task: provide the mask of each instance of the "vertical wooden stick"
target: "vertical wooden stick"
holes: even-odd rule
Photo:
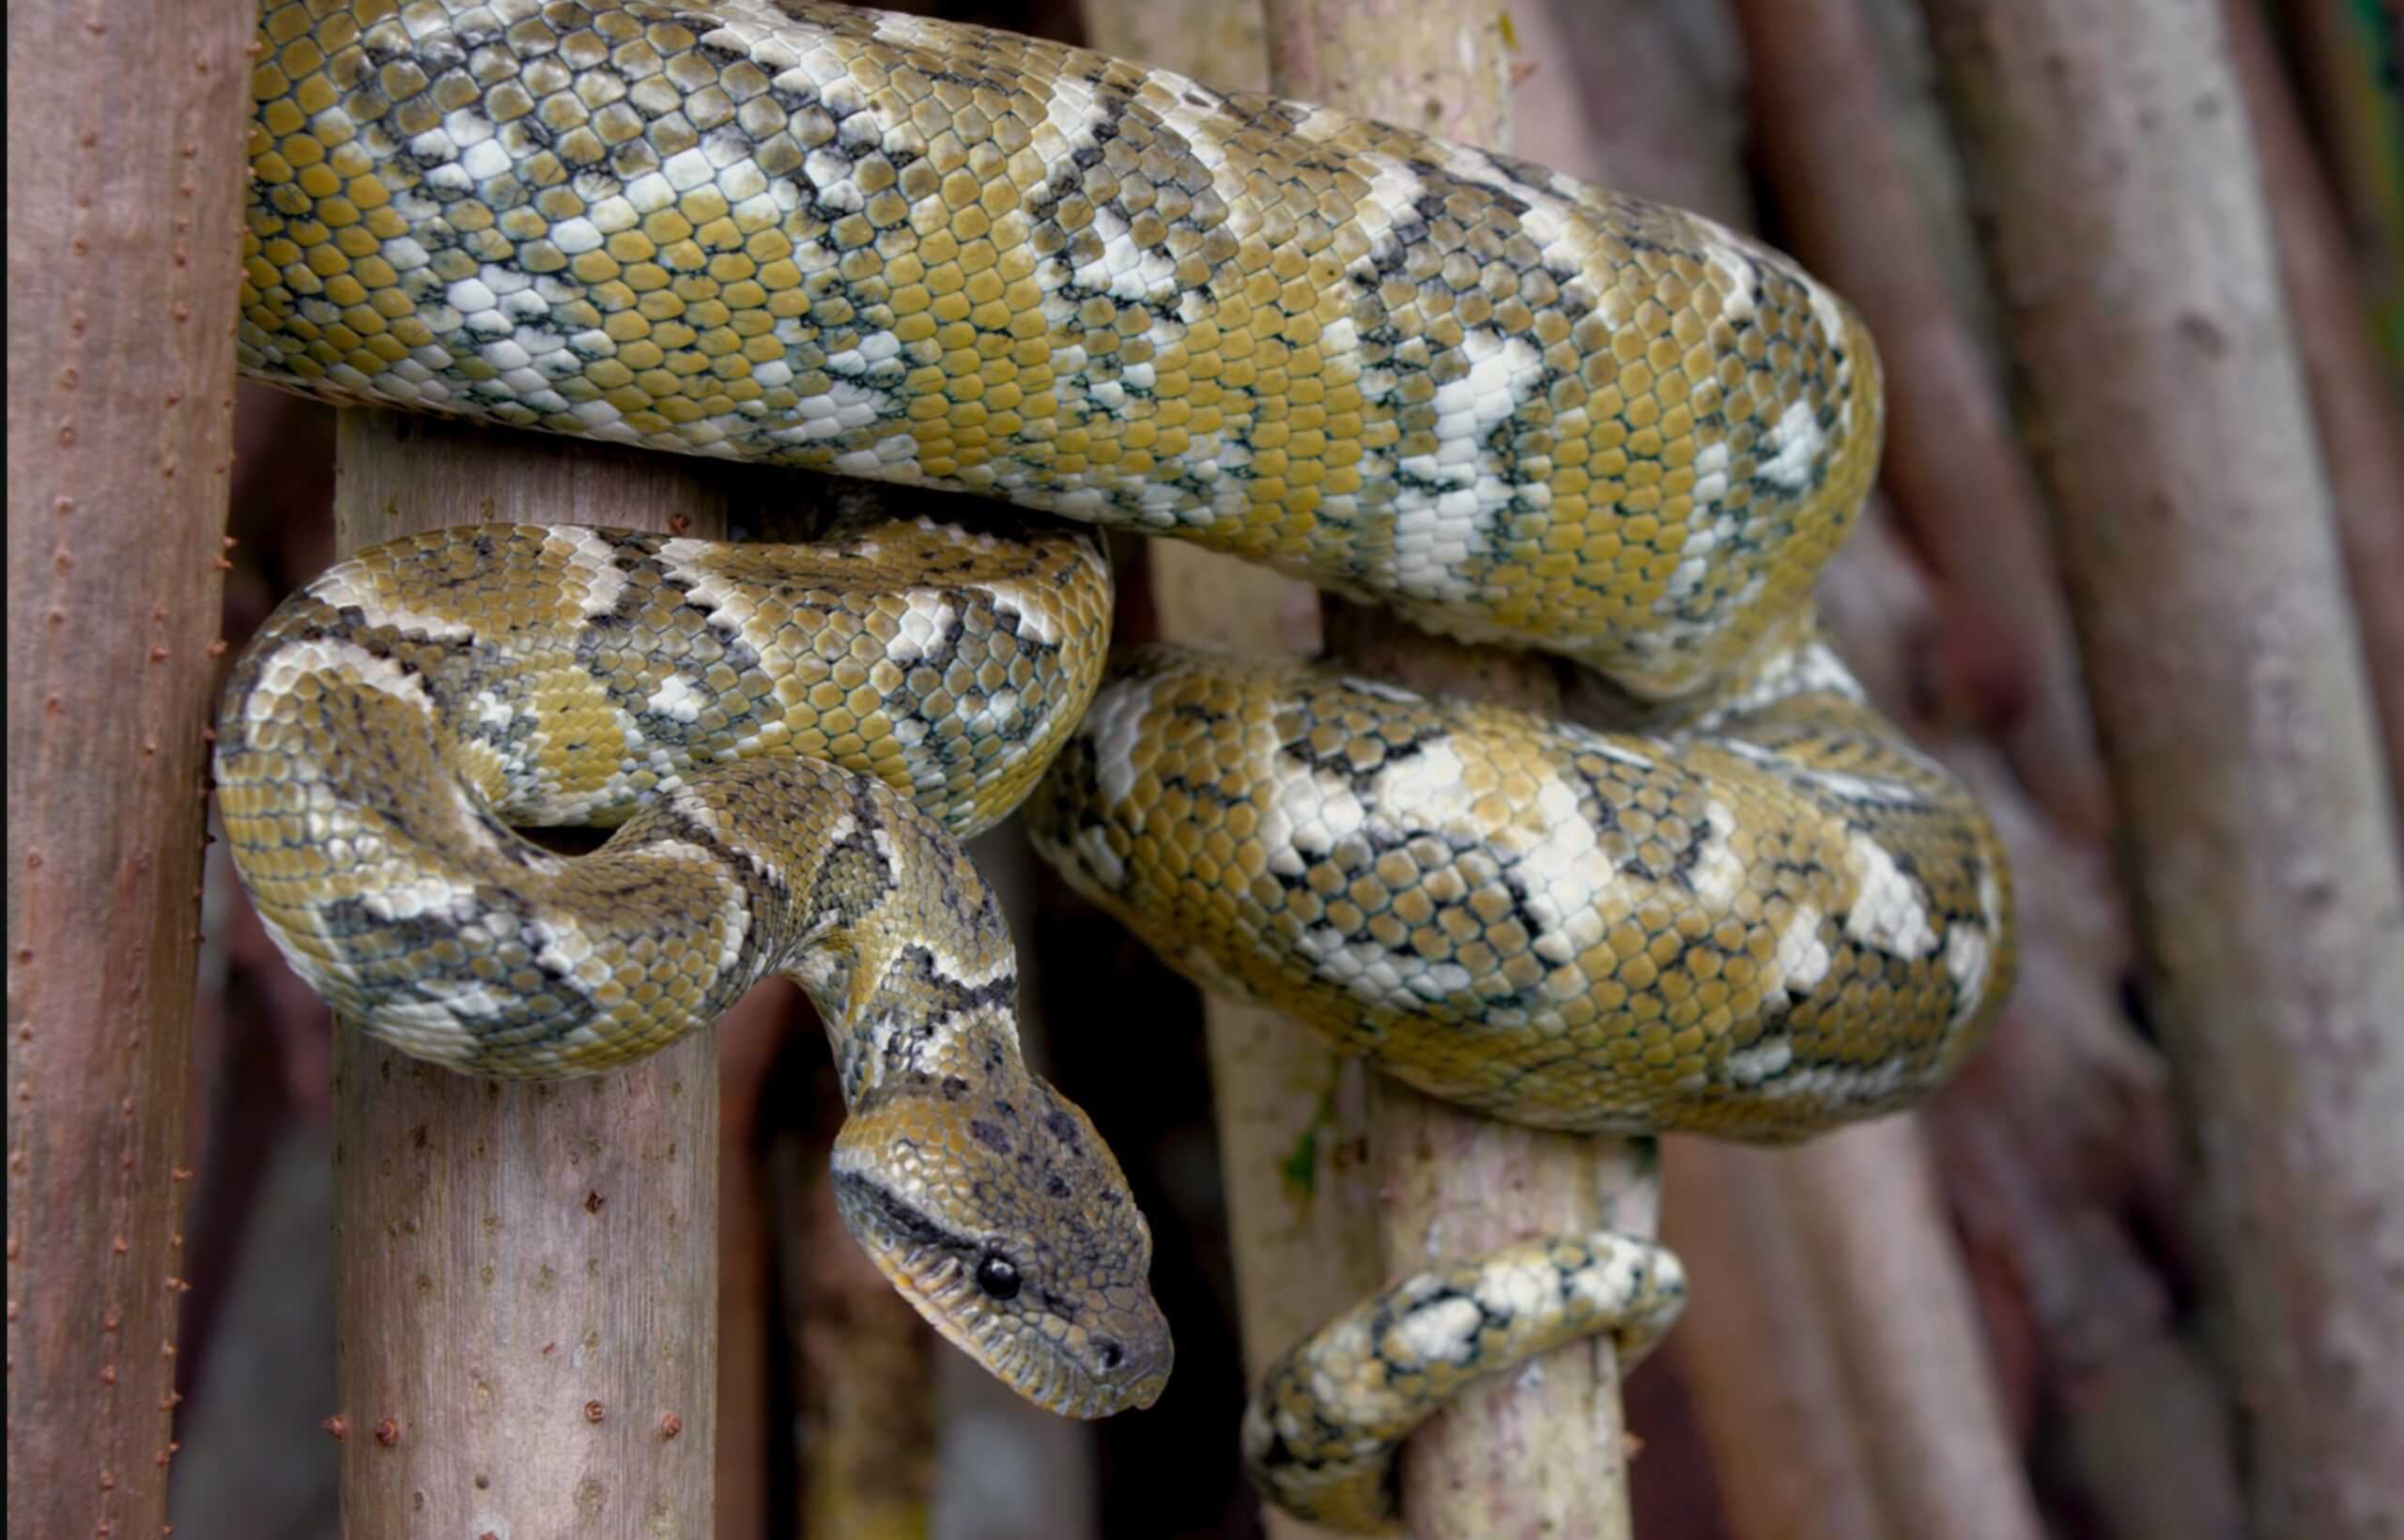
[[[2230,31],[2230,53],[2262,168],[2263,191],[2333,498],[2337,534],[2353,596],[2367,672],[2382,725],[2390,788],[2404,811],[2404,391],[2396,387],[2403,376],[2383,368],[2374,334],[2363,323],[2367,312],[2334,190],[2315,157],[2262,18],[2246,0],[2227,0],[2222,8]]]
[[[1759,153],[1781,219],[1780,240],[1819,277],[1854,300],[1872,329],[1886,370],[1888,415],[1881,481],[1940,574],[1949,578],[1949,621],[1976,621],[1996,654],[1989,687],[2003,706],[1993,725],[2018,771],[2054,816],[2088,838],[2102,839],[2112,816],[2046,527],[2046,510],[1988,358],[1960,311],[1912,177],[1862,0],[1743,0],[1734,8],[1745,29]]]
[[[1533,1236],[1612,1227],[1645,1236],[1655,1229],[1658,1190],[1650,1146],[1606,1138],[1581,1138],[1503,1125],[1382,1080],[1373,1083],[1371,1138],[1380,1177],[1380,1249],[1389,1277],[1456,1260]],[[1401,1474],[1406,1519],[1420,1536],[1582,1536],[1616,1540],[1630,1532],[1617,1365],[1609,1340],[1596,1338],[1552,1354],[1527,1371],[1474,1388],[1415,1435],[1404,1451]],[[1274,90],[1494,148],[1507,148],[1507,60],[1501,28],[1490,16],[1436,6],[1396,8],[1335,0],[1271,0],[1269,34]],[[1384,615],[1329,601],[1324,608],[1333,659],[1416,688],[1467,694],[1548,711],[1560,701],[1549,664],[1436,639]]]
[[[1369,1072],[1358,1061],[1340,1059],[1314,1034],[1274,1009],[1206,993],[1203,1003],[1247,1383],[1255,1383],[1286,1349],[1380,1285],[1371,1164],[1365,1154]],[[1301,657],[1316,654],[1321,639],[1317,593],[1300,580],[1181,542],[1152,541],[1145,548],[1162,638],[1241,655]],[[1227,88],[1266,89],[1268,68],[1260,1],[1086,0],[1087,41],[1102,52],[1171,68]],[[1269,1540],[1317,1540],[1329,1532],[1270,1508],[1261,1515]]]
[[[2136,0],[2104,9],[2067,1],[1923,0],[1985,191],[1989,251],[2007,301],[2042,472],[2050,484],[2104,752],[2125,824],[2120,855],[2196,1171],[2208,1298],[2224,1360],[2242,1389],[2253,1521],[2261,1534],[2375,1535],[2404,1530],[2404,1395],[2393,1348],[2404,1339],[2404,879],[2335,534],[2257,167],[2217,5],[2206,0]]]
[[[7,1451],[10,1534],[156,1536],[165,1522],[181,1263],[187,1057],[195,974],[209,690],[217,668],[223,540],[229,474],[241,153],[252,16],[239,6],[183,7],[148,0],[36,0],[12,13],[8,34],[8,492]]]
[[[562,1085],[478,1082],[405,1057],[337,1021],[336,1266],[344,1533],[360,1538],[639,1532],[667,1540],[707,1540],[712,1531],[717,1353],[718,1082],[713,1032],[704,1030],[623,1071]],[[338,547],[344,553],[408,532],[465,521],[581,522],[722,534],[728,501],[723,474],[675,459],[578,441],[471,431],[444,422],[359,410],[342,416],[335,492]]]

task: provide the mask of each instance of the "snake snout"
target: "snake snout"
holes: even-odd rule
[[[1087,1332],[1082,1354],[1084,1372],[1092,1388],[1090,1416],[1104,1416],[1123,1409],[1150,1408],[1165,1387],[1174,1363],[1174,1345],[1168,1323],[1155,1302],[1147,1295],[1136,1308],[1118,1313],[1119,1317]]]

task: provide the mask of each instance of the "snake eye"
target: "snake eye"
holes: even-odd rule
[[[1020,1291],[1021,1281],[1018,1270],[1006,1258],[996,1254],[988,1254],[979,1262],[975,1276],[978,1286],[988,1296],[997,1301],[1008,1301]]]

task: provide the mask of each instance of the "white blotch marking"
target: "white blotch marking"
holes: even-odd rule
[[[1043,645],[1056,645],[1063,636],[1055,608],[1040,593],[1030,593],[1026,585],[1008,580],[993,580],[980,585],[992,595],[997,611],[1017,617],[1021,635]]]
[[[1831,1104],[1881,1103],[1888,1099],[1904,1075],[1906,1061],[1897,1057],[1861,1070],[1823,1064],[1795,1070],[1779,1079],[1763,1082],[1755,1090],[1758,1095],[1769,1100],[1795,1100]]]
[[[1757,460],[1756,475],[1791,493],[1807,488],[1827,448],[1827,438],[1818,423],[1815,407],[1810,397],[1800,397],[1790,403],[1765,435],[1763,447],[1766,454]]]
[[[1764,1039],[1751,1046],[1730,1053],[1723,1061],[1723,1072],[1738,1086],[1752,1087],[1785,1071],[1793,1064],[1793,1049],[1790,1038],[1780,1035]]]
[[[1395,511],[1395,583],[1408,595],[1442,601],[1469,600],[1475,586],[1463,576],[1472,552],[1520,489],[1502,475],[1507,469],[1483,449],[1486,438],[1518,412],[1526,393],[1541,379],[1538,354],[1525,338],[1479,330],[1464,336],[1460,349],[1471,364],[1466,376],[1436,388],[1433,403],[1438,444],[1435,454],[1405,457],[1399,469],[1443,488],[1432,495],[1406,490],[1397,495]]]
[[[1617,877],[1617,868],[1598,842],[1594,825],[1580,809],[1579,793],[1573,784],[1549,775],[1538,787],[1534,811],[1542,821],[1542,833],[1532,842],[1516,827],[1503,840],[1519,845],[1521,853],[1517,870],[1525,887],[1524,906],[1544,936],[1559,935],[1573,954],[1595,945],[1604,933],[1603,901]]]
[[[905,610],[898,624],[897,633],[888,645],[886,655],[899,665],[908,666],[932,653],[942,639],[950,635],[958,623],[957,610],[938,594],[921,591],[912,591],[905,595]]]
[[[1981,1006],[1993,951],[1993,939],[2000,931],[2004,920],[2001,886],[1991,870],[1980,873],[1979,888],[1983,924],[1976,926],[1958,922],[1949,926],[1946,940],[1945,965],[1956,987],[1956,1001],[1949,1022],[1957,1025],[1968,1020]]]
[[[1726,912],[1745,885],[1747,867],[1734,853],[1732,839],[1737,828],[1734,812],[1725,804],[1715,798],[1705,802],[1703,839],[1689,876],[1699,904],[1712,912]]]
[[[1571,1290],[1600,1316],[1617,1316],[1630,1305],[1635,1290],[1633,1271],[1638,1257],[1650,1255],[1657,1282],[1666,1289],[1683,1284],[1683,1275],[1674,1256],[1653,1248],[1615,1242],[1597,1248],[1592,1264],[1576,1271],[1571,1280]]]
[[[1151,704],[1153,685],[1147,681],[1131,681],[1107,687],[1092,705],[1082,730],[1089,735],[1095,748],[1101,790],[1107,805],[1123,805],[1130,796],[1137,776],[1133,759],[1143,721]]]
[[[1333,927],[1318,925],[1295,937],[1295,947],[1312,962],[1315,971],[1369,1006],[1414,1012],[1469,989],[1472,980],[1467,969],[1456,962],[1428,962],[1412,953],[1393,951],[1372,939],[1348,939]]]
[[[1384,682],[1366,678],[1348,677],[1343,682],[1348,689],[1386,702],[1409,706],[1416,706],[1424,703],[1424,697],[1406,688]]]
[[[1106,830],[1101,825],[1088,824],[1076,832],[1071,841],[1073,851],[1094,881],[1109,891],[1117,891],[1125,879],[1125,864],[1109,844]]]
[[[289,693],[298,678],[306,673],[340,674],[347,670],[361,685],[406,702],[430,716],[435,706],[423,678],[405,671],[397,661],[374,654],[354,643],[331,638],[287,643],[278,650],[268,675],[245,701],[245,716],[254,724],[270,719],[278,698]]]
[[[376,919],[391,922],[435,916],[463,923],[474,917],[481,908],[473,880],[454,881],[439,871],[420,871],[409,879],[360,895],[362,906]]]
[[[1734,718],[1808,694],[1824,693],[1857,702],[1865,699],[1864,691],[1838,654],[1823,642],[1781,651],[1738,689],[1695,719],[1693,732],[1718,732]],[[1814,784],[1841,793],[1848,783],[1860,800],[1915,805],[1924,799],[1903,783],[1854,777],[1843,772],[1818,769],[1740,737],[1714,739],[1718,747],[1792,781],[1813,783],[1801,786],[1808,795]]]
[[[565,531],[569,537],[568,566],[583,579],[585,591],[578,603],[579,613],[588,619],[609,612],[620,599],[628,581],[626,574],[615,564],[613,546],[594,531],[580,527]],[[550,539],[560,538],[556,531]]]
[[[1477,1302],[1490,1315],[1519,1322],[1527,1322],[1549,1312],[1557,1300],[1559,1272],[1546,1260],[1531,1259],[1490,1262],[1479,1274],[1473,1290]]]
[[[1467,1363],[1473,1355],[1473,1342],[1482,1317],[1477,1304],[1469,1299],[1454,1297],[1410,1310],[1396,1322],[1389,1334],[1393,1345],[1401,1350],[1395,1356],[1423,1363]]]
[[[470,625],[450,616],[408,608],[381,588],[375,574],[347,563],[331,569],[308,587],[308,592],[335,608],[358,607],[366,624],[416,632],[435,640],[465,640],[473,639]]]
[[[1276,775],[1273,792],[1264,809],[1261,839],[1272,850],[1271,870],[1298,876],[1303,869],[1292,851],[1324,856],[1339,841],[1361,832],[1368,816],[1360,799],[1333,778],[1287,769]]]
[[[1773,984],[1796,999],[1807,995],[1826,977],[1832,961],[1830,950],[1818,934],[1823,916],[1815,905],[1797,905],[1774,947],[1772,960],[1778,970]]]
[[[1924,905],[1918,897],[1918,885],[1901,871],[1889,852],[1868,835],[1855,830],[1848,835],[1848,853],[1854,869],[1855,897],[1843,928],[1850,938],[1895,956],[1917,959],[1930,955],[1938,944]]]
[[[1761,285],[1758,264],[1739,248],[1721,242],[1706,242],[1705,264],[1722,297],[1721,317],[1733,321],[1750,316],[1757,307]]]
[[[647,699],[645,704],[648,711],[686,724],[697,721],[707,697],[682,675],[671,672],[663,679],[658,686]]]

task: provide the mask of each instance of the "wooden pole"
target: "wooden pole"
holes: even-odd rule
[[[1372,1082],[1370,1142],[1378,1168],[1380,1257],[1389,1277],[1455,1262],[1538,1235],[1615,1228],[1642,1237],[1655,1230],[1658,1193],[1651,1146],[1621,1139],[1573,1136],[1499,1123],[1379,1078]],[[1413,1435],[1400,1460],[1405,1519],[1420,1536],[1583,1536],[1617,1540],[1630,1532],[1618,1366],[1609,1339],[1595,1337],[1546,1356],[1542,1369],[1479,1384]],[[1282,95],[1328,104],[1471,144],[1508,148],[1508,44],[1491,13],[1436,5],[1364,7],[1348,0],[1271,0],[1268,31],[1272,87]],[[1332,660],[1418,689],[1479,697],[1544,712],[1559,708],[1550,664],[1434,639],[1387,615],[1329,600],[1323,606]]]
[[[2112,818],[2039,489],[2004,400],[1999,377],[1956,300],[1908,162],[1862,0],[1742,0],[1733,8],[1745,30],[1757,147],[1780,219],[1780,240],[1816,274],[1857,304],[1876,339],[1887,379],[1888,420],[1881,482],[1948,587],[1946,623],[1974,628],[1995,659],[1976,671],[1987,724],[2050,813],[2088,839],[2102,839]]]
[[[1307,1029],[1274,1009],[1206,993],[1202,1001],[1247,1385],[1256,1383],[1282,1352],[1379,1287],[1373,1164],[1365,1158],[1369,1073],[1360,1061],[1341,1058]],[[1238,655],[1307,657],[1319,651],[1318,594],[1301,580],[1184,542],[1155,540],[1144,547],[1161,638]],[[1086,0],[1087,42],[1101,52],[1170,68],[1225,88],[1267,89],[1268,65],[1260,1]],[[1260,1516],[1269,1540],[1317,1540],[1331,1533],[1271,1507]]]
[[[2393,1372],[2404,1315],[2396,1271],[2404,1254],[2404,880],[2333,521],[2243,110],[2214,0],[2134,0],[2104,9],[2072,1],[1923,0],[1984,193],[1990,259],[2003,291],[2041,474],[2050,486],[2104,749],[2123,818],[2121,861],[2195,1165],[2207,1300],[2223,1358],[2240,1387],[2256,1532],[2364,1537],[2404,1530],[2404,1378]]]
[[[2342,214],[2328,177],[2312,153],[2296,101],[2283,76],[2262,19],[2248,0],[2224,0],[2232,57],[2262,169],[2263,188],[2321,452],[2329,472],[2337,531],[2383,733],[2390,788],[2404,812],[2404,393],[2378,352],[2356,265],[2350,259]]]
[[[717,1371],[718,1081],[714,1033],[703,1030],[622,1071],[565,1084],[479,1082],[406,1057],[336,1021],[336,1273],[344,1534],[358,1537],[643,1533],[663,1540],[706,1540],[712,1533]],[[336,493],[337,546],[344,554],[406,533],[462,522],[572,522],[723,534],[731,473],[609,445],[472,430],[436,420],[354,409],[339,424]]]
[[[251,13],[237,6],[185,7],[150,0],[34,0],[12,13],[8,29],[8,492],[7,1456],[10,1534],[156,1536],[165,1524],[181,1265],[186,1085],[200,904],[207,727],[218,658],[223,535],[232,446],[233,345]]]

